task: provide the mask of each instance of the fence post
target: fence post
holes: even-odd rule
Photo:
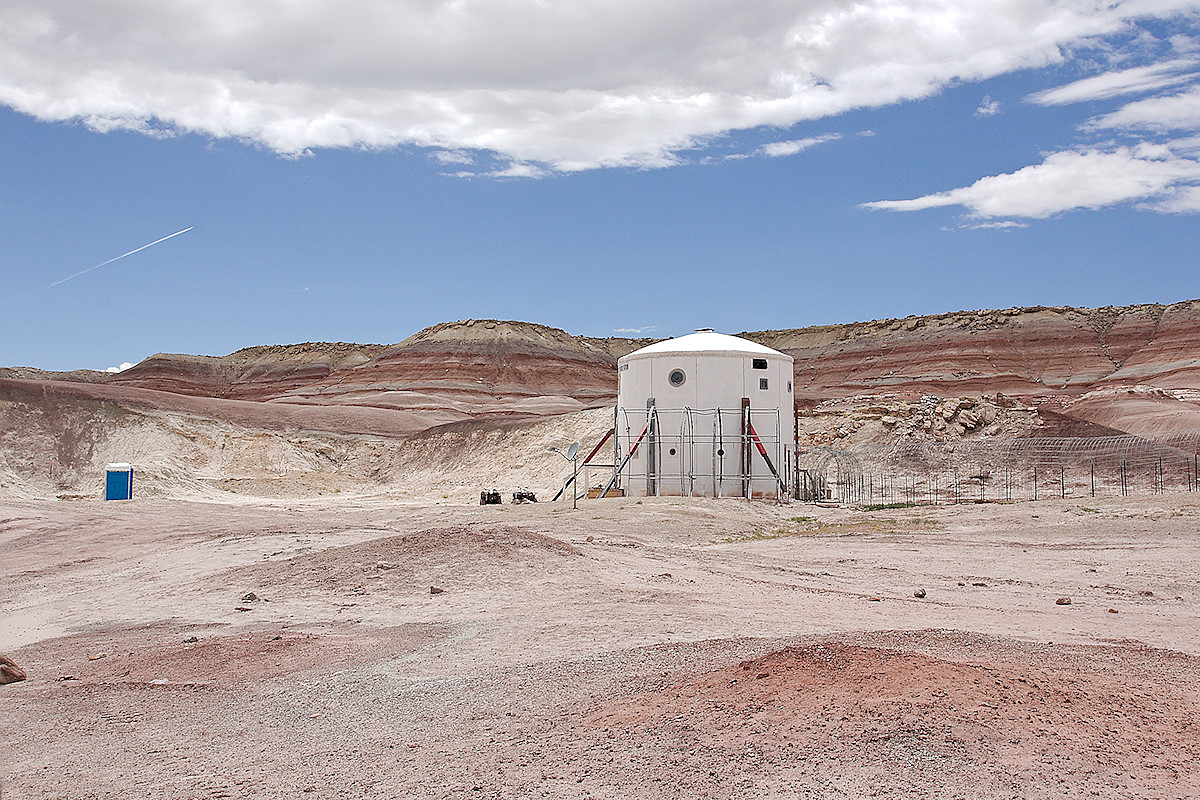
[[[1038,473],[1037,466],[1035,463],[1033,471],[1033,498],[1035,501],[1038,500]]]

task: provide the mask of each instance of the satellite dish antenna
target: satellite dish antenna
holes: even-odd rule
[[[573,461],[576,459],[580,446],[579,442],[574,442],[569,448],[566,456],[567,460]]]

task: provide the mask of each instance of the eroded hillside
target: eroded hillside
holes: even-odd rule
[[[528,323],[487,320],[469,320],[432,326],[395,345],[368,345],[316,343],[248,348],[223,357],[156,354],[111,380],[116,384],[207,397],[306,404],[362,406],[418,412],[443,412],[458,420],[476,416],[559,414],[609,404],[615,397],[615,362],[618,357],[652,340],[578,338],[554,328]]]
[[[164,493],[210,491],[218,480],[233,481],[221,491],[258,485],[256,490],[301,493],[315,487],[461,487],[540,481],[541,488],[560,485],[562,464],[546,447],[598,440],[606,429],[616,390],[616,360],[651,340],[574,336],[554,328],[522,322],[468,320],[436,325],[393,345],[318,343],[250,347],[225,356],[155,355],[123,373],[47,373],[28,368],[0,370],[0,490],[34,494],[95,494],[105,461],[138,460],[149,486]],[[965,439],[1147,435],[1200,430],[1200,300],[1182,303],[1097,309],[1027,307],[740,334],[794,356],[801,438],[810,445],[882,450],[892,441],[943,442]]]

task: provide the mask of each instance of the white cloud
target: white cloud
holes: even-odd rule
[[[642,335],[655,332],[657,330],[657,326],[653,325],[636,328],[623,328],[613,329],[612,333],[619,334],[631,334],[639,336]]]
[[[972,230],[1008,230],[1028,227],[1028,223],[1019,222],[1011,220],[1004,220],[1000,221],[987,222],[972,224],[967,224],[960,226],[961,229]]]
[[[459,150],[436,150],[430,155],[434,160],[443,165],[455,165],[472,164],[476,161],[469,153]]]
[[[1121,204],[1134,204],[1139,209],[1170,213],[1199,213],[1200,205],[1200,137],[1192,136],[1163,142],[1144,140],[1120,148],[1114,143],[1047,154],[1043,162],[1006,174],[984,177],[969,186],[910,199],[865,203],[862,207],[879,210],[906,211],[962,205],[973,218],[1044,218],[1064,211],[1101,208]],[[1178,60],[1158,65],[1110,72],[1028,97],[1040,105],[1057,105],[1116,97],[1125,94],[1167,89],[1194,76],[1182,71],[1200,66],[1200,61]],[[1142,132],[1200,131],[1200,85],[1172,93],[1140,99],[1085,123],[1084,130],[1117,130],[1125,133]],[[1009,221],[961,227],[1009,226]]]
[[[120,373],[134,366],[134,363],[130,362],[123,362],[118,366],[110,366],[105,369],[104,372],[111,373]]]
[[[796,140],[792,140],[769,143],[761,147],[758,152],[762,155],[768,157],[784,157],[794,155],[819,144],[840,139],[840,134],[833,133],[819,136]]]
[[[547,171],[534,164],[518,162],[509,162],[507,165],[490,170],[478,171],[462,170],[452,173],[451,177],[468,178],[484,177],[497,178],[539,178],[548,175]]]
[[[507,177],[530,178],[542,177],[546,174],[544,170],[533,164],[513,161],[506,166],[492,171],[486,174],[491,177]]]
[[[976,116],[994,116],[1000,113],[1000,102],[992,99],[988,96],[985,96],[981,104],[974,112]]]
[[[1168,192],[1159,200],[1147,206],[1153,210],[1166,213],[1200,213],[1200,186],[1192,185],[1175,187]]]
[[[1130,103],[1114,112],[1102,116],[1090,121],[1087,127],[1158,131],[1175,130],[1200,130],[1200,87],[1194,87],[1173,95],[1148,98]]]
[[[1173,139],[1170,144],[1171,151],[1180,155],[1192,157],[1200,157],[1200,136],[1193,136],[1195,137]]]
[[[1193,60],[1175,60],[1153,65],[1108,72],[1030,95],[1026,99],[1030,102],[1045,106],[1070,104],[1111,98],[1127,94],[1143,93],[1173,86],[1196,78],[1194,74],[1200,63]]]
[[[1185,211],[1191,195],[1191,187],[1200,181],[1200,160],[1179,156],[1163,146],[1146,145],[1138,147],[1122,147],[1111,150],[1066,151],[1050,153],[1041,164],[1029,166],[1012,173],[985,177],[966,187],[907,200],[870,202],[862,207],[876,210],[913,211],[946,206],[964,206],[974,217],[989,218],[1005,217],[1044,218],[1068,210],[1093,209],[1136,201],[1144,201],[1157,210]],[[1164,204],[1176,204],[1170,210]]]
[[[128,129],[152,133],[190,132],[257,143],[285,155],[299,156],[319,147],[390,147],[407,144],[451,152],[485,151],[497,155],[511,174],[549,169],[569,171],[609,166],[660,167],[679,163],[679,154],[732,130],[778,126],[929,95],[948,85],[1064,61],[1069,45],[1127,30],[1131,21],[1189,11],[1193,0],[1128,0],[1118,3],[1071,0],[769,0],[699,4],[685,0],[565,0],[549,4],[532,0],[344,0],[338,3],[124,0],[8,0],[0,9],[0,102],[44,120],[81,120],[98,130]]]

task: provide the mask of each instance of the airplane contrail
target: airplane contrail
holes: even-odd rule
[[[123,254],[56,281],[43,288],[43,290],[48,289],[107,265],[121,259],[134,254],[157,244],[192,230],[195,226],[191,226],[161,238]]]

